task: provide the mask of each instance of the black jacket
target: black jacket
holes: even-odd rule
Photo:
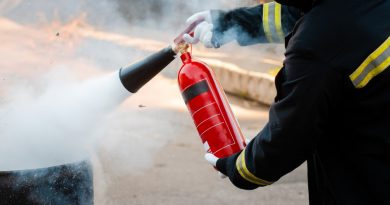
[[[286,39],[286,49],[284,66],[276,78],[277,95],[270,109],[268,122],[263,129],[248,145],[244,151],[217,161],[217,168],[229,177],[233,184],[244,189],[251,189],[271,184],[307,160],[310,204],[390,204],[390,34],[390,0],[323,0],[317,2],[315,6],[302,17],[298,21],[290,35]]]
[[[240,8],[227,12],[220,10],[212,10],[211,13],[214,27],[213,30],[212,42],[215,47],[219,47],[224,44],[233,40],[235,40],[242,46],[258,43],[284,43],[284,36],[290,33],[297,21],[303,14],[301,10],[294,7],[285,6],[274,2],[272,2],[249,8]]]

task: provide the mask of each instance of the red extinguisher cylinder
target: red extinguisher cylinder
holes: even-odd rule
[[[224,92],[220,84],[217,80],[213,71],[204,63],[199,61],[193,60],[190,53],[186,52],[181,55],[181,57],[183,64],[178,74],[178,84],[184,100],[191,115],[206,151],[215,155],[216,157],[221,158],[229,156],[240,151],[246,146],[245,141],[240,128],[234,116]]]

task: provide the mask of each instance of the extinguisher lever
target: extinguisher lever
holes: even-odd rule
[[[184,43],[185,43],[184,38],[183,40],[183,35],[186,34],[188,34],[192,36],[194,35],[194,31],[193,31],[197,25],[204,21],[204,20],[205,19],[201,18],[192,23],[181,33],[174,39],[174,43],[177,45]]]

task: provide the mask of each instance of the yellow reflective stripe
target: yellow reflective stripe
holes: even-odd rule
[[[365,86],[371,79],[382,72],[389,66],[390,46],[390,37],[388,37],[386,41],[379,46],[374,52],[370,54],[356,70],[349,76],[351,81],[355,86],[357,88],[361,88]]]
[[[283,42],[284,40],[284,35],[282,27],[282,21],[281,16],[282,8],[281,4],[274,2],[269,3],[263,4],[263,18],[262,20],[264,33],[269,43],[276,42]]]
[[[275,25],[278,37],[280,42],[282,42],[284,39],[284,34],[282,29],[281,20],[281,4],[277,3],[275,3]]]
[[[374,77],[381,73],[382,72],[387,68],[390,66],[390,55],[387,59],[378,66],[373,69],[373,70],[369,72],[365,78],[357,85],[357,88],[361,88],[367,85],[370,80]]]
[[[266,37],[269,42],[272,42],[272,35],[270,30],[269,19],[269,9],[270,3],[265,3],[267,4],[263,4],[263,20],[262,18],[264,32]]]
[[[273,183],[259,178],[252,174],[248,169],[246,165],[245,158],[245,150],[243,150],[239,156],[236,161],[236,167],[240,175],[246,180],[250,182],[258,185],[263,186],[269,185]]]
[[[390,36],[385,42],[384,44],[383,44],[378,48],[370,55],[366,58],[364,62],[359,66],[357,70],[356,70],[350,75],[350,79],[353,80],[355,80],[363,71],[366,66],[374,60],[382,53],[384,52],[389,45],[390,41]],[[387,45],[386,47],[386,43],[387,41]]]

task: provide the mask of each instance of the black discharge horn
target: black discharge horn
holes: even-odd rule
[[[125,68],[121,68],[119,72],[119,76],[121,81],[123,85],[128,91],[132,93],[136,93],[140,88],[148,82],[162,70],[170,63],[175,59],[176,54],[173,50],[171,46],[169,46],[151,55],[144,59],[129,66]]]

